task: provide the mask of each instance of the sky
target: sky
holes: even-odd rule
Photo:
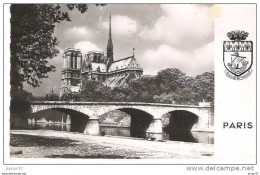
[[[106,54],[106,49],[108,37],[108,24],[110,11],[112,18],[112,37],[114,49],[114,60],[121,59],[132,55],[135,47],[135,57],[143,69],[145,75],[156,75],[158,71],[167,68],[177,68],[190,76],[194,76],[214,70],[214,20],[210,15],[214,9],[214,5],[192,4],[109,4],[101,7],[93,5],[89,5],[88,11],[82,15],[78,10],[68,11],[72,21],[68,22],[64,21],[56,25],[54,35],[59,39],[59,44],[57,47],[60,52],[56,58],[50,60],[50,64],[56,66],[56,71],[49,74],[49,78],[43,79],[40,87],[34,88],[26,84],[24,85],[24,89],[32,93],[36,96],[43,96],[50,92],[53,86],[54,93],[59,94],[61,82],[61,71],[63,64],[62,55],[66,48],[72,48],[81,49],[84,56],[88,51],[104,51]]]

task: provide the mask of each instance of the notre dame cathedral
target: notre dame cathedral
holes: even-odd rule
[[[110,14],[109,25],[109,34],[107,46],[107,52],[105,56],[104,52],[96,51],[91,51],[86,54],[84,58],[82,55],[81,50],[77,49],[71,48],[66,49],[63,55],[63,68],[61,72],[62,76],[61,80],[60,95],[61,96],[68,93],[76,94],[80,92],[84,81],[91,80],[102,81],[104,85],[112,87],[116,87],[121,86],[126,84],[126,80],[130,75],[134,75],[135,79],[143,75],[143,70],[138,63],[134,56],[134,55],[118,60],[114,60],[113,55],[113,46],[111,30],[111,16]]]

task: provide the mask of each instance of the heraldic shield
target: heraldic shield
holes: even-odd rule
[[[238,31],[234,32],[234,31],[228,33],[228,37],[232,40],[230,41],[224,41],[223,47],[224,55],[224,64],[227,70],[226,73],[228,76],[233,79],[244,79],[242,74],[249,74],[248,76],[251,74],[250,70],[252,66],[253,62],[253,42],[251,41],[245,41],[245,40],[248,35],[248,33],[243,31]],[[228,75],[230,73],[233,75]]]

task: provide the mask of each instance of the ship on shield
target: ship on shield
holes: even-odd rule
[[[245,41],[247,36],[248,36],[248,33],[243,31],[232,31],[227,34],[231,41],[224,41],[223,49],[224,53],[224,66],[226,67],[226,71],[225,72],[228,77],[235,80],[241,80],[246,78],[251,75],[252,70],[251,69],[253,62],[253,42],[251,41]]]
[[[238,75],[244,72],[246,69],[249,62],[244,60],[247,58],[245,57],[241,56],[240,57],[238,52],[233,53],[235,54],[231,54],[231,63],[228,63],[228,65],[231,71]]]

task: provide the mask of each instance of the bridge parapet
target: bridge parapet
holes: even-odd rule
[[[30,103],[33,105],[37,105],[35,104],[42,105],[46,104],[69,105],[116,105],[123,106],[121,105],[128,106],[146,106],[163,107],[176,107],[193,108],[212,108],[209,106],[185,105],[172,104],[160,103],[153,103],[135,102],[83,102],[63,101],[34,101]]]

